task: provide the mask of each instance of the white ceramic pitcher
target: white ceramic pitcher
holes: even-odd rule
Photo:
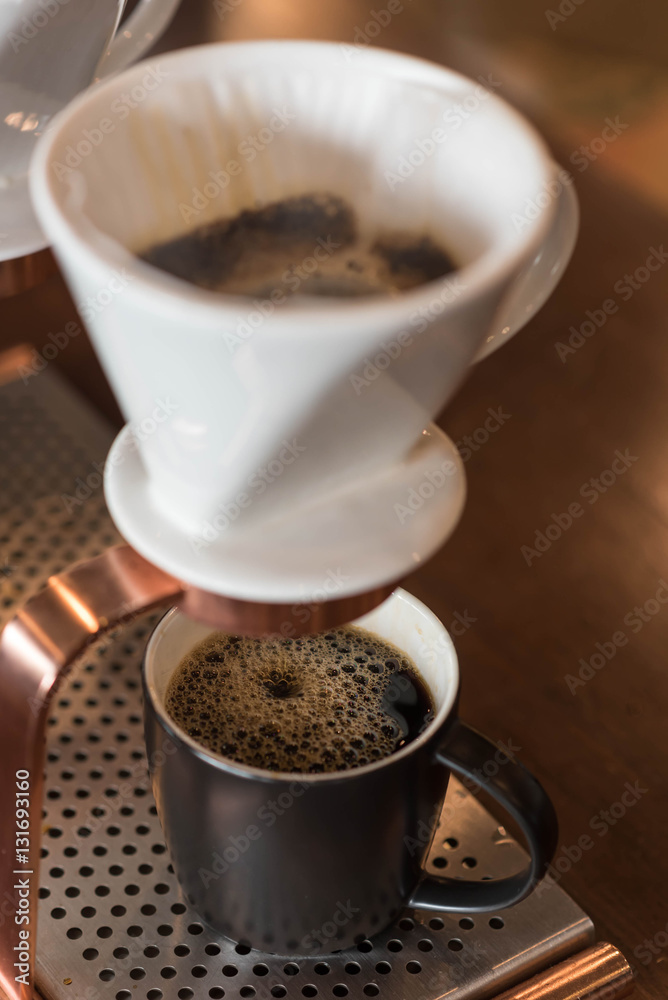
[[[54,114],[94,79],[120,70],[141,56],[164,30],[178,5],[179,0],[141,0],[121,29],[117,30],[126,0],[0,0],[0,234],[0,261],[38,250],[46,243],[31,209],[27,185],[28,164],[37,140]]]

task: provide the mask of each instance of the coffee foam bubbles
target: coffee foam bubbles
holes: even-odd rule
[[[424,689],[414,664],[401,650],[358,627],[346,627],[324,634],[290,639],[238,637],[216,632],[186,654],[169,682],[165,703],[169,715],[189,735],[207,749],[237,762],[273,771],[312,773],[348,770],[388,756],[416,734],[407,732],[402,715],[392,710],[406,690]]]

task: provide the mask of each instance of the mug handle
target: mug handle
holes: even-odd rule
[[[528,845],[531,860],[524,870],[512,876],[481,881],[426,875],[421,879],[407,905],[412,908],[449,912],[486,912],[511,906],[527,896],[544,875],[556,848],[558,837],[558,821],[551,801],[538,781],[523,765],[507,756],[492,776],[486,776],[485,766],[491,760],[498,759],[499,749],[493,742],[459,719],[455,719],[443,742],[436,752],[436,761],[488,792],[516,821]]]
[[[140,0],[133,12],[121,26],[117,25],[116,32],[97,68],[96,79],[98,80],[118,72],[140,58],[166,29],[179,6],[180,0]]]
[[[554,162],[552,183],[560,186],[551,227],[537,254],[524,268],[517,277],[508,295],[504,300],[494,320],[494,327],[474,360],[478,362],[500,347],[517,332],[536,314],[553,292],[568,264],[577,240],[579,221],[579,209],[572,176],[568,184],[563,179],[567,171]]]

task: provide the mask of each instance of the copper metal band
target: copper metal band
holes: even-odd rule
[[[493,1000],[619,1000],[630,995],[634,988],[634,979],[632,971],[621,952],[611,944],[602,943],[580,953],[515,987],[497,996]]]
[[[0,738],[0,908],[5,920],[0,942],[0,987],[10,1000],[28,1000],[35,995],[33,983],[37,912],[46,725],[52,696],[78,654],[101,633],[143,611],[166,603],[176,604],[194,618],[225,630],[253,634],[281,632],[285,635],[325,629],[346,623],[374,607],[390,594],[394,585],[350,598],[304,606],[257,604],[244,602],[190,588],[153,566],[127,545],[114,548],[51,579],[6,626],[0,637],[0,696],[2,700],[3,724]],[[16,798],[24,799],[23,785],[17,785],[17,773],[29,772],[30,817],[26,863],[22,863],[16,849],[24,847],[25,830],[17,828]],[[16,981],[17,946],[25,941],[29,955],[29,986]],[[29,914],[29,923],[15,924],[16,914]],[[19,938],[19,930],[29,930],[29,938]]]

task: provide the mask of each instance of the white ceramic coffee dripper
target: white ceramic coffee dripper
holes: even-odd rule
[[[463,506],[464,476],[456,448],[431,422],[455,390],[469,365],[504,342],[534,314],[560,279],[576,239],[577,211],[574,194],[533,129],[497,96],[456,73],[403,55],[368,49],[351,65],[340,45],[310,42],[263,42],[205,46],[161,58],[162,82],[71,169],[66,154],[101,120],[118,93],[136,85],[152,66],[144,63],[79,98],[58,117],[34,159],[33,198],[128,422],[109,455],[104,489],[113,518],[127,539],[150,562],[199,588],[248,601],[306,601],[355,594],[399,579],[431,555],[454,527]],[[318,190],[341,196],[355,207],[363,234],[406,230],[435,237],[461,265],[457,273],[392,298],[359,300],[295,299],[281,305],[209,293],[157,271],[133,256],[148,246],[254,205]]]
[[[47,245],[30,204],[27,180],[28,165],[37,140],[45,130],[52,116],[94,79],[116,72],[141,56],[164,30],[180,0],[141,0],[116,35],[125,0],[0,0],[0,233],[0,262],[34,252]]]

